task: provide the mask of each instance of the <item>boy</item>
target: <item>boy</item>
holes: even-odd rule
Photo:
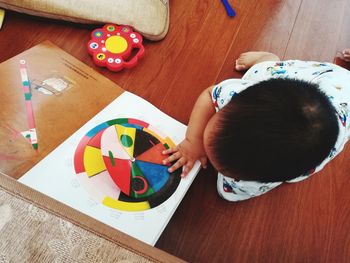
[[[178,160],[175,164],[169,168],[170,173],[183,165],[183,177],[192,169],[195,160],[199,159],[204,169],[208,158],[218,173],[217,190],[224,199],[231,201],[245,200],[265,193],[284,182],[297,182],[303,180],[321,169],[343,149],[349,134],[349,125],[347,121],[350,99],[350,72],[333,64],[326,63],[295,61],[280,61],[276,55],[266,52],[248,52],[240,55],[236,62],[236,71],[248,70],[242,79],[230,79],[204,91],[198,99],[191,114],[185,140],[176,147],[163,152],[172,155],[164,160],[164,164]]]

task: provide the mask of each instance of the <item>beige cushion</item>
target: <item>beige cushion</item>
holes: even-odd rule
[[[129,25],[139,32],[145,37],[151,40],[159,40],[165,37],[168,30],[169,22],[169,5],[168,0],[0,0],[0,7],[7,9],[34,15],[57,19],[61,19],[69,21],[84,23],[112,23]]]

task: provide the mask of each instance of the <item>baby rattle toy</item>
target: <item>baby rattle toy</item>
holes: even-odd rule
[[[131,29],[131,27],[122,25],[107,24],[102,28],[95,29],[91,34],[91,38],[87,45],[89,54],[91,55],[95,64],[101,67],[107,67],[109,70],[117,72],[125,68],[131,68],[135,66],[140,58],[142,58],[144,54],[144,48],[142,44],[142,36]],[[128,60],[132,54],[133,49],[137,50],[136,54],[129,60]]]

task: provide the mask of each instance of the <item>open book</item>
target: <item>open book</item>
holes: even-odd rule
[[[0,147],[2,151],[1,172],[6,173],[13,177],[20,177],[19,181],[77,210],[121,231],[149,244],[154,245],[188,189],[199,170],[199,162],[185,179],[180,178],[181,170],[169,173],[166,166],[162,164],[162,151],[177,144],[184,138],[186,126],[171,118],[143,99],[131,93],[124,91],[118,86],[56,47],[50,43],[45,42],[5,62],[0,65],[0,78],[2,71],[14,67],[19,58],[27,61],[29,78],[32,83],[33,103],[34,115],[36,119],[39,149],[37,154],[25,137],[14,139],[4,147]],[[12,95],[18,99],[18,115],[23,114],[23,120],[12,121],[9,115],[0,129],[2,138],[7,130],[25,129],[25,112],[20,105],[24,95],[16,91]],[[44,58],[47,62],[44,67],[38,62]],[[11,105],[6,107],[6,113],[11,112]],[[70,131],[69,137],[62,129]],[[18,89],[22,88],[18,80]]]

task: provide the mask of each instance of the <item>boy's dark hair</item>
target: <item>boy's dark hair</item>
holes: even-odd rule
[[[209,146],[215,160],[224,174],[242,180],[266,182],[276,182],[289,180],[300,176],[321,163],[330,153],[336,142],[339,130],[336,112],[326,95],[318,89],[318,85],[294,79],[270,79],[258,83],[235,95],[229,103],[219,112],[217,129],[212,133]]]

